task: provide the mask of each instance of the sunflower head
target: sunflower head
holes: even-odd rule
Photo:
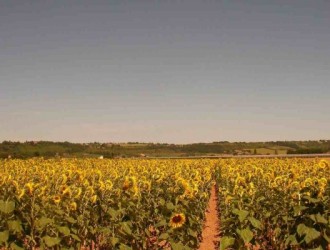
[[[329,165],[329,164],[326,160],[322,159],[318,164],[318,165],[320,169],[324,169],[328,167]]]
[[[66,196],[71,196],[71,191],[70,187],[66,186],[62,186],[64,187],[61,187],[61,194],[64,196],[68,195]]]
[[[324,178],[318,179],[318,182],[321,188],[325,188],[327,184],[327,182],[328,182],[326,178],[322,177]]]
[[[91,203],[94,204],[96,203],[97,199],[97,195],[93,195],[90,199]]]
[[[297,192],[293,192],[291,195],[291,198],[296,200],[300,198],[300,196],[299,192],[295,191]]]
[[[152,184],[151,186],[151,181],[144,181],[143,183],[143,187],[146,191],[150,192],[151,190]]]
[[[233,199],[233,197],[229,195],[226,195],[225,202],[226,205],[229,205],[230,204],[232,199]]]
[[[304,187],[311,187],[312,185],[312,179],[311,178],[307,178],[303,183]]]
[[[59,195],[55,195],[53,198],[54,203],[58,204],[61,200],[61,197]]]
[[[76,202],[72,202],[72,204],[71,202],[69,207],[71,211],[76,211],[77,209],[77,203]]]
[[[79,188],[75,190],[75,194],[74,198],[77,198],[75,199],[79,198],[82,192],[82,190],[83,189]]]
[[[27,189],[29,195],[32,195],[34,191],[34,183],[29,182],[29,184],[28,182],[25,186]]]
[[[124,191],[129,189],[132,185],[129,178],[127,177],[126,177],[123,184],[123,187],[122,187]]]
[[[177,213],[179,214],[175,214],[171,217],[170,222],[170,226],[173,228],[177,228],[182,227],[185,222],[186,222],[186,218],[184,214],[182,213]]]
[[[105,190],[109,191],[110,190],[112,189],[113,185],[114,184],[110,181],[112,180],[106,180],[105,185]]]

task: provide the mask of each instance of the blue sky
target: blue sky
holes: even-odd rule
[[[184,143],[228,140],[233,141],[248,141],[330,139],[330,98],[330,2],[318,0],[266,1],[197,1],[193,0],[171,1],[100,1],[30,0],[24,1],[2,0],[0,7],[0,140],[45,140],[83,142],[95,141],[108,142],[123,142],[130,141]]]

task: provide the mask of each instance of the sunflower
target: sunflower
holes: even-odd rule
[[[27,188],[29,196],[30,195],[32,195],[34,190],[34,183],[28,182],[30,183],[28,183],[24,186]]]
[[[235,185],[241,186],[245,187],[246,183],[246,182],[245,178],[241,176],[237,176],[236,180],[235,181]]]
[[[76,191],[76,195],[74,197],[75,199],[79,198],[82,192],[82,189],[80,188],[79,187]]]
[[[318,165],[320,169],[324,169],[329,166],[328,162],[326,160],[322,159],[318,164]]]
[[[134,198],[138,198],[140,196],[140,192],[138,186],[136,185],[134,185],[132,190]]]
[[[110,190],[112,189],[113,185],[113,183],[109,180],[108,179],[105,183],[105,190],[109,191]]]
[[[104,191],[105,190],[105,186],[106,187],[104,182],[100,180],[98,183],[98,187],[100,191]]]
[[[149,193],[151,189],[151,181],[143,181],[143,186],[144,190],[148,191]]]
[[[129,189],[132,185],[128,177],[125,177],[124,184],[123,182],[123,187],[122,187],[124,191]]]
[[[294,192],[291,194],[291,198],[296,200],[297,199],[301,200],[300,199],[300,193],[296,191],[297,192]]]
[[[62,196],[65,196],[66,195],[71,197],[71,192],[72,194],[70,187],[66,186],[62,186],[60,191],[61,191]]]
[[[327,185],[327,179],[323,177],[324,178],[318,179],[319,184],[321,188],[325,188]]]
[[[68,178],[67,177],[65,174],[62,174],[62,184],[65,184],[66,183]]]
[[[55,195],[53,198],[53,201],[57,204],[61,201],[61,197],[59,195]]]
[[[297,181],[293,181],[290,185],[291,188],[294,189],[299,189],[300,187],[300,183]]]
[[[311,187],[312,185],[312,179],[311,178],[307,178],[303,183],[304,187]]]
[[[320,198],[322,198],[324,196],[325,190],[322,186],[319,190],[317,197]]]
[[[70,207],[69,205],[70,210],[74,211],[77,210],[77,203],[75,202],[70,203]]]
[[[93,195],[90,199],[90,200],[94,205],[96,203],[97,199],[97,195]]]
[[[186,218],[184,214],[180,213],[173,215],[170,220],[170,226],[173,228],[177,228],[182,227],[185,222],[186,222]]]
[[[230,204],[232,199],[234,199],[232,196],[228,195],[226,195],[225,202],[226,205],[229,205]]]

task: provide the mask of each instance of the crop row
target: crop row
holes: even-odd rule
[[[204,217],[204,213],[209,197],[209,192],[212,182],[216,161],[203,160],[122,160],[74,159],[54,159],[46,160],[38,158],[26,160],[0,160],[0,247],[15,249],[80,249],[86,246],[93,246],[98,249],[196,249],[199,243]]]
[[[330,166],[326,160],[276,159],[181,160],[147,160],[49,159],[36,158],[27,160],[0,160],[0,248],[11,249],[82,249],[92,246],[96,249],[197,249],[201,239],[201,233],[211,185],[217,183],[221,226],[221,238],[220,249],[328,249],[330,241]]]
[[[279,159],[244,159],[236,160],[222,160],[216,174],[219,188],[219,207],[221,215],[221,249],[323,249],[330,249],[330,164],[325,160]]]

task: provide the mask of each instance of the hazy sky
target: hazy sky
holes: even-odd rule
[[[83,142],[97,141],[108,142],[123,142],[127,141],[184,143],[228,140],[239,141],[330,139],[330,0],[229,0],[225,1],[215,0],[156,0],[123,0],[0,0],[0,140],[45,140]]]

